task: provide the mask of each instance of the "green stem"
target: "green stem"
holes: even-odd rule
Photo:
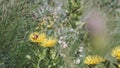
[[[88,65],[89,68],[95,68],[96,65]]]

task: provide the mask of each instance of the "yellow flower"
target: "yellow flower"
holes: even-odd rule
[[[57,41],[56,39],[50,38],[49,39],[45,39],[41,45],[41,46],[46,47],[54,47],[56,45]]]
[[[43,42],[46,37],[47,36],[43,33],[39,34],[38,32],[33,32],[35,33],[31,33],[29,37],[29,39],[33,42],[39,43]]]
[[[120,46],[115,47],[112,51],[111,54],[111,55],[117,59],[120,60]]]
[[[95,65],[105,61],[106,60],[101,57],[97,55],[91,55],[93,56],[90,55],[86,57],[84,61],[85,64],[90,65]]]

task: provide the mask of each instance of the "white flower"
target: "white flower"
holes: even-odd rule
[[[63,42],[60,40],[57,42],[60,44]]]
[[[65,44],[61,47],[65,48],[68,47],[67,44]]]
[[[85,49],[83,47],[79,47],[79,49]]]
[[[68,47],[67,43],[63,41],[59,40],[58,43],[62,46],[60,47],[64,48]]]
[[[74,61],[75,64],[79,64],[80,63],[80,59],[79,58],[75,60]]]
[[[83,55],[79,55],[79,57],[83,57]]]
[[[78,49],[79,52],[83,52],[84,47],[83,49],[83,47],[79,47],[79,51]]]
[[[77,50],[80,52],[83,52],[83,50],[81,49]]]
[[[27,60],[28,59],[31,59],[31,56],[30,55],[26,55]]]
[[[75,30],[71,28],[70,31],[72,32],[76,31]]]
[[[60,37],[60,40],[64,39],[62,38],[64,37]]]
[[[77,59],[76,62],[76,64],[79,64],[80,63],[80,59]]]

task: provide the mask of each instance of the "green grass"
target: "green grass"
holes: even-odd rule
[[[107,44],[109,48],[106,48],[102,49],[108,52],[103,53],[101,53],[105,55],[101,55],[108,59],[109,61],[107,61],[103,64],[98,64],[96,68],[105,68],[104,65],[105,64],[107,68],[117,68],[114,66],[119,64],[119,62],[114,59],[111,55],[111,51],[113,47],[118,46],[120,43],[119,39],[120,37],[120,19],[119,21],[120,16],[120,12],[118,11],[114,11],[112,10],[117,10],[119,8],[119,4],[115,0],[113,1],[105,0],[98,1],[100,0],[91,0],[91,2],[87,1],[77,0],[69,0],[65,1],[61,0],[50,0],[52,1],[46,0],[47,1],[42,0],[38,1],[39,0],[0,0],[0,68],[89,68],[88,66],[83,63],[84,58],[88,55],[96,53],[98,54],[100,53],[99,51],[94,49],[92,44],[91,41],[91,36],[88,30],[86,30],[86,15],[92,11],[87,9],[93,8],[98,9],[99,9],[101,13],[105,14],[107,21],[106,21],[108,29],[109,43]],[[29,40],[29,35],[33,32],[37,32],[35,31],[42,32],[40,33],[45,32],[47,35],[47,37],[52,37],[50,36],[57,38],[58,42],[55,47],[51,48],[46,48],[41,46],[36,43],[34,43]],[[46,27],[52,23],[53,22],[55,23],[51,26],[53,27],[51,28]],[[80,63],[76,64],[76,59],[81,59]],[[79,51],[80,47],[84,47],[82,51]],[[68,46],[65,48],[61,47],[66,44]],[[37,25],[41,23],[46,23],[43,25]],[[61,40],[61,44],[59,43]],[[79,56],[82,55],[82,57]],[[92,6],[91,4],[92,1]],[[35,27],[40,27],[38,28]]]

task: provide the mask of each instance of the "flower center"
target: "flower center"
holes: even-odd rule
[[[33,37],[33,38],[35,41],[38,37],[38,35],[34,34]]]

